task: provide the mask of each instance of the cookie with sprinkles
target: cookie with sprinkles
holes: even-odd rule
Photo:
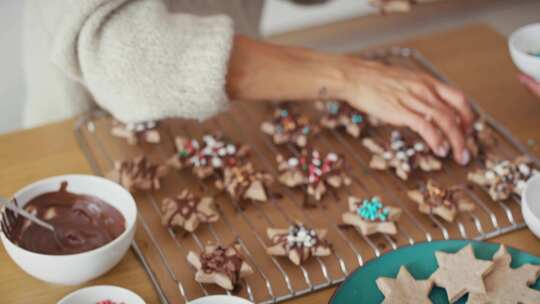
[[[368,120],[366,114],[356,110],[346,103],[337,101],[330,100],[324,102],[320,101],[316,103],[316,108],[323,113],[323,115],[320,120],[321,126],[328,129],[343,129],[348,134],[355,138],[359,137],[368,124]]]
[[[296,265],[300,265],[311,257],[314,256],[329,256],[332,252],[331,244],[325,239],[327,232],[325,229],[312,229],[300,223],[291,226],[287,229],[267,228],[267,235],[270,240],[272,245],[266,249],[267,253],[274,256],[287,256],[291,262]]]
[[[307,146],[308,138],[319,132],[319,127],[311,122],[307,116],[295,113],[293,113],[288,107],[278,107],[274,112],[272,121],[266,121],[261,124],[261,131],[266,134],[271,136],[275,144],[279,145],[288,143],[292,143],[299,147],[303,147]]]
[[[427,172],[441,170],[442,164],[430,151],[429,147],[423,142],[419,140],[412,140],[404,138],[399,131],[395,130],[391,134],[389,144],[381,145],[371,138],[364,138],[362,142],[365,147],[373,154],[369,165],[372,169],[381,170],[393,169],[398,177],[406,181],[410,174],[417,169]]]
[[[461,212],[473,211],[475,209],[475,205],[472,201],[468,199],[463,191],[457,188],[448,188],[444,187],[433,180],[428,180],[425,186],[419,188],[419,189],[408,191],[409,198],[418,204],[418,208],[421,213],[428,214],[433,214],[437,215],[448,222],[453,222],[458,213]]]
[[[495,201],[500,201],[508,199],[513,194],[520,197],[527,180],[540,172],[533,167],[532,161],[527,156],[519,156],[513,160],[498,160],[492,157],[488,156],[485,162],[485,169],[479,169],[468,174],[468,180],[480,186],[487,191],[491,198]]]
[[[473,131],[471,135],[466,139],[466,143],[467,147],[470,152],[472,157],[475,158],[481,156],[486,156],[487,150],[496,146],[497,144],[497,138],[495,133],[491,127],[483,120],[479,120],[474,123],[473,127]]]
[[[303,150],[298,157],[291,157],[287,159],[281,155],[277,155],[278,170],[280,174],[278,178],[281,183],[288,187],[304,187],[307,195],[313,198],[317,201],[321,200],[330,187],[335,189],[345,186],[350,185],[351,181],[350,177],[345,172],[345,162],[343,157],[333,152],[323,156],[316,150]]]
[[[116,137],[123,138],[131,145],[135,145],[141,141],[153,144],[156,144],[160,142],[160,134],[158,130],[158,123],[154,121],[141,122],[137,123],[130,123],[124,124],[116,120],[112,120],[111,134]]]
[[[165,198],[162,202],[161,208],[162,212],[162,224],[171,228],[179,227],[189,232],[195,231],[201,223],[212,223],[219,220],[219,214],[215,209],[214,201],[212,197],[200,197],[192,193],[185,188],[178,196],[171,198]]]
[[[348,212],[343,213],[342,219],[345,224],[351,225],[359,228],[362,234],[367,236],[372,234],[379,233],[389,234],[393,235],[397,233],[397,229],[396,224],[402,212],[401,208],[397,208],[383,205],[383,204],[380,198],[375,196],[370,199],[361,199],[351,196],[348,198]]]
[[[195,139],[191,139],[179,136],[175,138],[175,144],[177,153],[168,160],[169,165],[177,169],[182,169],[191,167],[193,172],[198,178],[203,179],[213,176],[220,178],[223,174],[225,168],[235,166],[239,164],[245,163],[249,153],[249,147],[245,145],[239,146],[231,142],[226,141],[219,135],[210,135],[204,135],[201,142]]]
[[[190,251],[187,257],[188,262],[196,269],[195,280],[200,283],[207,284],[215,284],[226,290],[231,291],[235,289],[243,278],[253,274],[253,269],[245,260],[241,252],[240,244],[233,244],[229,246],[213,245],[205,246],[204,250],[200,254]]]
[[[268,200],[268,191],[267,187],[273,182],[273,177],[269,174],[263,171],[256,171],[251,163],[245,163],[247,164],[225,168],[224,175],[224,179],[216,181],[216,186],[218,189],[225,190],[232,199],[236,201],[248,200],[253,201],[259,201],[263,202]]]

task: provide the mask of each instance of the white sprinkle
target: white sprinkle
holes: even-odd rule
[[[135,131],[137,132],[141,132],[145,130],[145,128],[144,123],[139,123],[141,124],[136,124],[135,127]]]
[[[416,153],[414,149],[408,149],[406,152],[407,156],[411,157],[412,156]]]
[[[299,163],[298,159],[296,158],[289,158],[287,162],[288,166],[292,168],[296,167]]]
[[[385,160],[389,160],[392,159],[393,154],[390,152],[384,152],[383,155],[382,155]]]
[[[226,148],[227,149],[227,153],[231,155],[235,153],[236,153],[236,147],[232,144],[228,144]]]
[[[521,193],[524,189],[526,185],[526,182],[523,180],[518,180],[516,186],[517,190]]]
[[[222,161],[221,159],[217,157],[213,157],[212,160],[212,166],[215,167],[221,167],[223,162]]]
[[[333,162],[337,161],[338,159],[338,157],[336,153],[330,153],[327,155],[327,159]]]
[[[315,166],[320,166],[321,164],[321,163],[320,159],[316,158],[317,159],[313,159],[312,162]]]
[[[485,174],[486,179],[489,180],[493,180],[496,178],[496,174],[493,171],[489,170],[491,171],[486,171]]]
[[[225,148],[220,148],[218,151],[218,155],[220,156],[224,156],[227,155],[227,152]]]
[[[401,149],[404,145],[404,142],[400,140],[396,140],[398,141],[395,141],[391,143],[391,147],[393,150],[397,150]]]
[[[400,160],[406,160],[407,158],[407,156],[405,152],[401,151],[400,151],[396,153],[396,158]]]
[[[200,149],[198,148],[200,147],[198,141],[193,139],[191,142],[192,147],[196,149]]]
[[[474,127],[475,131],[479,132],[485,129],[483,128],[485,127],[483,122],[479,121],[478,121],[474,123]]]
[[[523,175],[527,176],[529,175],[531,171],[528,165],[524,164],[520,164],[518,168],[519,168],[519,170]]]
[[[310,175],[308,178],[308,182],[310,183],[314,183],[316,180],[315,176],[314,175]]]
[[[318,151],[313,151],[312,154],[313,158],[320,158],[320,155]]]
[[[424,151],[425,147],[425,145],[423,144],[424,143],[418,142],[414,144],[414,149],[419,152],[420,152]]]
[[[151,129],[156,127],[156,122],[154,121],[148,121],[146,124],[146,128]]]
[[[508,168],[501,163],[502,164],[496,165],[494,169],[496,173],[500,176],[503,176],[507,174],[508,172]]]

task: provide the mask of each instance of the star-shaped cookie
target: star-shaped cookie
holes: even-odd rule
[[[515,269],[511,268],[511,263],[512,257],[507,251],[504,245],[501,245],[499,249],[493,258],[494,268],[492,272],[485,277],[486,293],[473,293],[469,294],[468,304],[508,304],[512,303],[529,304],[540,303],[540,291],[528,287],[532,284],[540,277],[540,266],[527,264]]]
[[[172,228],[176,227],[180,227],[189,232],[195,231],[201,223],[211,223],[219,220],[219,213],[215,210],[213,197],[202,197],[197,196],[185,189],[177,197],[164,199],[161,207],[163,216],[162,217],[162,224]]]
[[[254,170],[253,165],[249,162],[243,165],[224,168],[224,176],[222,180],[218,180],[215,184],[218,189],[224,190],[228,193],[230,197],[237,201],[245,200],[258,201],[264,202],[268,200],[268,191],[267,187],[273,182],[273,177],[269,174],[263,171],[258,171]]]
[[[382,304],[430,304],[432,303],[429,298],[429,294],[433,286],[433,282],[431,279],[425,280],[415,280],[405,267],[401,266],[396,279],[381,277],[376,280],[376,284],[385,297],[385,298]]]
[[[475,210],[475,204],[465,197],[464,193],[457,188],[444,188],[433,180],[429,179],[425,186],[415,190],[408,191],[409,198],[417,203],[420,212],[426,214],[434,214],[439,216],[448,222],[453,222],[458,212],[463,212]]]
[[[203,252],[200,255],[192,251],[188,252],[187,260],[197,271],[195,275],[195,280],[200,283],[216,284],[227,290],[233,290],[237,285],[241,279],[252,274],[253,270],[249,264],[245,262],[240,250],[240,247],[237,243],[227,247],[223,246],[210,245],[205,247]]]
[[[488,156],[485,162],[486,168],[477,170],[469,173],[468,178],[470,181],[480,186],[487,191],[491,198],[495,201],[500,201],[508,199],[513,194],[520,197],[527,180],[534,175],[540,172],[533,167],[532,161],[527,156],[520,156],[512,160],[497,160],[493,157]]]
[[[154,121],[124,124],[114,119],[112,122],[111,134],[116,137],[125,138],[130,145],[135,145],[141,141],[149,143],[156,144],[160,142],[160,134],[157,128],[158,127],[158,123]]]
[[[405,139],[399,131],[394,130],[391,134],[390,143],[384,147],[371,138],[364,138],[362,143],[373,155],[369,165],[371,169],[381,170],[385,170],[390,168],[394,169],[397,176],[406,181],[413,170],[418,169],[427,172],[440,170],[442,166],[441,162],[433,156],[425,143],[419,140],[415,140]]]
[[[351,195],[348,200],[349,210],[341,216],[344,223],[358,227],[363,235],[369,235],[377,233],[396,234],[397,230],[395,222],[399,219],[402,211],[398,208],[383,205],[379,197],[374,197],[370,199],[366,199],[362,200]]]
[[[150,163],[145,156],[141,155],[132,160],[116,161],[114,163],[114,169],[106,175],[107,177],[125,187],[128,191],[141,190],[145,191],[150,190],[160,190],[160,179],[167,174],[167,167],[168,166]]]
[[[350,177],[345,172],[345,162],[344,158],[336,153],[329,153],[324,157],[316,150],[302,150],[300,157],[292,157],[285,159],[281,154],[276,157],[278,165],[279,177],[279,181],[286,186],[291,188],[304,186],[306,195],[313,197],[316,201],[320,201],[327,191],[328,187],[337,188],[344,186],[350,185],[351,181]]]
[[[194,175],[201,179],[204,179],[212,176],[218,178],[222,175],[225,168],[243,164],[247,159],[249,152],[249,147],[244,145],[239,146],[229,141],[224,140],[222,135],[216,134],[212,135],[210,134],[202,137],[202,143],[195,139],[191,139],[179,136],[175,138],[175,144],[177,152],[168,160],[168,164],[173,167],[180,170],[187,168],[192,168]]]
[[[267,228],[267,235],[273,244],[266,249],[267,253],[276,256],[287,256],[292,263],[299,265],[308,259],[312,256],[327,256],[332,253],[332,249],[330,243],[324,239],[327,232],[325,229],[312,229],[307,227],[302,224],[294,224],[287,229]]]
[[[320,120],[321,126],[328,129],[344,129],[346,133],[355,138],[359,137],[368,124],[367,117],[365,114],[358,111],[353,108],[346,103],[331,100],[324,102],[320,101],[316,103],[316,108],[321,111],[323,115]]]
[[[319,129],[315,124],[311,123],[307,116],[295,113],[286,107],[278,107],[274,112],[273,119],[270,121],[266,121],[261,124],[261,131],[266,134],[272,136],[273,142],[278,145],[290,143],[294,144],[299,147],[305,147],[309,137],[317,133]]]
[[[455,254],[438,251],[435,254],[439,267],[431,276],[435,284],[446,289],[449,303],[454,303],[467,293],[486,293],[486,288],[484,284],[484,279],[493,268],[495,264],[491,261],[485,261],[476,259],[472,246],[470,243]]]

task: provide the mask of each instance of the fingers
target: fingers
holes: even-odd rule
[[[430,121],[432,126],[436,126],[439,134],[443,134],[448,140],[450,144],[444,139],[433,150],[438,156],[443,157],[447,155],[450,146],[452,147],[454,158],[460,165],[465,165],[470,161],[470,156],[465,146],[465,137],[462,129],[460,126],[455,113],[450,107],[443,103],[429,104],[421,100],[414,96],[402,94],[402,98],[407,99],[402,101],[408,107],[419,114],[424,116],[424,119]]]
[[[430,122],[420,115],[408,110],[404,110],[402,118],[403,123],[421,136],[433,151],[437,154],[447,154],[448,149],[445,146],[445,141],[443,136],[439,129]],[[444,149],[447,151],[442,151]]]
[[[471,107],[464,94],[460,91],[445,84],[444,84],[437,80],[431,78],[431,83],[436,93],[445,103],[449,105],[458,113],[461,120],[461,124],[464,130],[469,131],[472,127],[476,118],[474,112]]]
[[[533,78],[527,75],[523,74],[519,74],[518,76],[518,80],[523,84],[534,94],[539,97],[540,97],[540,83],[535,81]]]

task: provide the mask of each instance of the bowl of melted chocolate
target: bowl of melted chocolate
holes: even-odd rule
[[[21,268],[34,277],[51,283],[68,284],[79,284],[95,278],[109,270],[119,262],[129,248],[134,236],[137,210],[135,202],[131,194],[119,185],[101,177],[85,175],[66,175],[45,179],[32,184],[17,192],[14,196],[19,206],[40,219],[50,224],[55,228],[54,232],[36,224],[18,215],[12,223],[9,236],[2,232],[1,239],[8,254]]]

